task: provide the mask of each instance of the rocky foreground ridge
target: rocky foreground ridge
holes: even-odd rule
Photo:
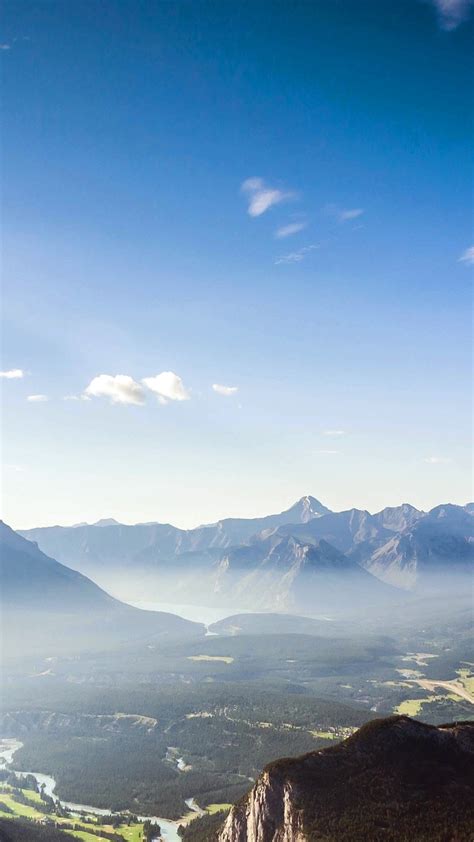
[[[355,734],[338,745],[297,758],[283,759],[268,765],[248,795],[233,807],[217,836],[218,842],[347,842],[419,842],[468,842],[474,840],[474,722],[463,722],[434,727],[401,715],[377,720],[364,726]]]

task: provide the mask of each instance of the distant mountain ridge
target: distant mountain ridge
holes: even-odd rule
[[[93,525],[79,524],[72,527],[53,526],[19,531],[20,535],[37,543],[46,553],[68,565],[84,572],[96,573],[96,569],[111,564],[115,566],[154,563],[187,553],[226,548],[246,543],[256,534],[266,529],[272,529],[289,522],[304,523],[329,513],[329,509],[313,497],[305,496],[284,512],[259,518],[244,519],[230,518],[189,530],[183,530],[168,524],[152,523],[129,525],[113,523],[103,520]]]
[[[368,594],[375,591],[374,578],[402,590],[423,587],[432,572],[438,574],[444,564],[447,572],[456,569],[470,570],[474,561],[473,507],[446,505],[425,513],[406,503],[398,507],[388,507],[373,515],[366,511],[355,509],[333,513],[316,498],[306,495],[282,513],[248,519],[229,518],[190,530],[183,530],[168,524],[150,523],[127,526],[106,520],[93,525],[77,525],[73,527],[46,527],[20,532],[25,538],[35,541],[47,554],[95,579],[108,587],[110,582],[126,582],[125,599],[143,600],[158,589],[162,600],[195,601],[226,599],[242,600],[241,606],[254,609],[302,610],[297,598],[306,601],[304,583],[315,579],[315,559],[330,558],[335,566],[338,553],[344,555],[346,567],[339,561],[338,570],[351,571],[352,587],[362,568],[370,577],[365,579]]]
[[[152,549],[157,558],[202,550],[227,548],[247,543],[257,534],[291,524],[306,524],[328,515],[336,517],[346,514],[333,512],[314,497],[307,494],[286,510],[280,513],[257,518],[229,518],[188,530],[156,522],[131,525],[120,524],[112,519],[103,519],[92,525],[83,523],[68,527],[61,526],[43,527],[17,531],[25,538],[35,541],[47,552],[59,560],[71,565],[91,561],[98,563],[120,562],[122,558],[128,562],[140,559],[143,554],[149,556]],[[396,517],[397,509],[390,509],[373,516],[366,512],[360,512],[364,517],[373,518],[374,529],[383,529],[384,512],[393,512],[392,519]],[[399,510],[405,511],[406,503]],[[409,507],[414,512],[418,512],[413,507]],[[360,510],[353,509],[354,514]]]
[[[233,807],[217,835],[217,842],[359,842],[373,841],[402,842],[411,839],[421,842],[469,842],[474,824],[474,721],[436,727],[403,717],[394,716],[384,720],[376,720],[363,726],[356,734],[335,746],[296,758],[282,759],[268,765],[246,797]]]

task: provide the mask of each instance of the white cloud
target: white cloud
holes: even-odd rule
[[[181,378],[173,372],[166,371],[154,376],[143,378],[142,381],[147,388],[158,395],[158,399],[161,404],[165,404],[169,401],[182,401],[190,399],[190,393],[185,387]]]
[[[344,209],[340,211],[339,216],[339,220],[342,222],[358,218],[364,213],[364,209],[360,208],[356,208],[352,209]]]
[[[277,229],[275,233],[275,238],[280,239],[285,238],[301,231],[307,226],[307,222],[297,222],[293,223],[290,223]]]
[[[429,464],[435,465],[436,464],[447,464],[453,461],[449,458],[440,456],[431,456],[425,458],[424,461]]]
[[[145,399],[144,391],[140,384],[127,375],[113,375],[101,374],[93,379],[87,387],[84,393],[86,397],[108,397],[112,403],[140,405],[144,403]]]
[[[212,389],[217,393],[223,396],[230,396],[234,394],[238,391],[238,387],[234,386],[228,386],[220,384],[212,384]]]
[[[466,249],[459,259],[459,262],[463,262],[469,265],[474,265],[474,245]]]
[[[330,430],[325,430],[323,431],[323,435],[331,437],[340,437],[346,435],[346,431],[338,429],[328,429]]]
[[[244,181],[241,186],[241,191],[248,196],[248,214],[253,217],[259,216],[266,212],[269,208],[295,196],[294,192],[287,192],[267,186],[263,179],[258,177],[253,177]]]
[[[437,12],[440,28],[446,31],[453,31],[469,17],[470,11],[474,4],[474,0],[431,0],[431,1]]]
[[[33,394],[35,395],[31,395],[27,396],[27,401],[32,402],[47,402],[49,399],[47,395],[43,394]]]
[[[24,377],[24,371],[21,369],[9,369],[11,370],[1,371],[0,374],[0,378],[11,379],[19,379]]]
[[[68,401],[89,401],[92,399],[86,394],[83,394],[79,395],[68,395],[63,397],[63,400]]]
[[[301,262],[307,255],[311,251],[320,247],[316,244],[312,244],[299,249],[299,250],[279,257],[274,261],[275,265],[284,264],[289,264]]]
[[[5,51],[7,51],[11,49],[11,44],[6,43],[2,43],[1,45],[0,43],[0,50]]]
[[[340,450],[325,449],[321,449],[316,452],[320,454],[332,455],[341,454]]]
[[[357,218],[363,215],[365,209],[361,208],[342,208],[334,204],[328,204],[325,209],[326,214],[336,219],[340,224]]]

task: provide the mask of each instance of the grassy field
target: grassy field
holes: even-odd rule
[[[457,671],[460,681],[464,688],[470,693],[474,695],[474,675],[471,669],[462,668]]]
[[[431,704],[435,702],[444,701],[458,701],[458,696],[452,692],[447,694],[437,695],[432,695],[428,697],[420,699],[412,699],[406,700],[394,708],[394,713],[402,715],[416,716],[421,713],[423,713],[423,706]]]
[[[396,707],[394,709],[394,713],[401,715],[415,716],[419,714],[421,710],[423,704],[430,701],[430,699],[410,699],[404,701]]]
[[[68,833],[86,842],[96,842],[100,839],[99,830],[121,834],[127,842],[141,842],[143,829],[142,822],[131,826],[121,825],[115,828],[110,825],[97,824],[97,834],[94,830],[94,824],[84,822],[73,817],[67,818],[61,818],[52,813],[48,815],[59,825],[73,823],[77,828],[73,830],[68,829]],[[26,818],[41,821],[46,815],[33,807],[17,802],[13,796],[13,789],[4,783],[0,788],[0,801],[12,811],[11,813],[0,810],[0,816],[6,818]],[[40,795],[33,790],[21,790],[28,799],[41,803]],[[227,805],[214,805],[220,807]]]
[[[117,828],[116,832],[120,833],[128,842],[141,842],[142,836],[143,825],[141,823],[129,827],[122,825]],[[106,829],[109,830],[108,826]]]
[[[212,815],[219,812],[227,812],[234,805],[230,804],[223,803],[221,804],[209,804],[206,809],[206,812]]]
[[[43,818],[43,813],[30,806],[21,804],[15,801],[11,793],[1,790],[0,793],[0,799],[2,803],[12,810],[15,815],[26,818],[39,819]],[[1,812],[2,817],[7,817],[11,814],[5,812]],[[30,791],[25,791],[25,794],[29,799],[30,795]]]

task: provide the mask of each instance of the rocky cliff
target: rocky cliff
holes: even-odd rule
[[[295,759],[284,759],[269,765],[246,797],[231,810],[217,837],[219,842],[353,842],[429,842],[467,842],[474,838],[474,721],[436,727],[403,717],[391,717],[367,724],[353,736],[336,746]]]
[[[266,769],[245,801],[232,809],[219,835],[219,842],[271,842],[303,842],[306,838],[303,831],[301,812],[295,807],[295,787],[277,772]]]

